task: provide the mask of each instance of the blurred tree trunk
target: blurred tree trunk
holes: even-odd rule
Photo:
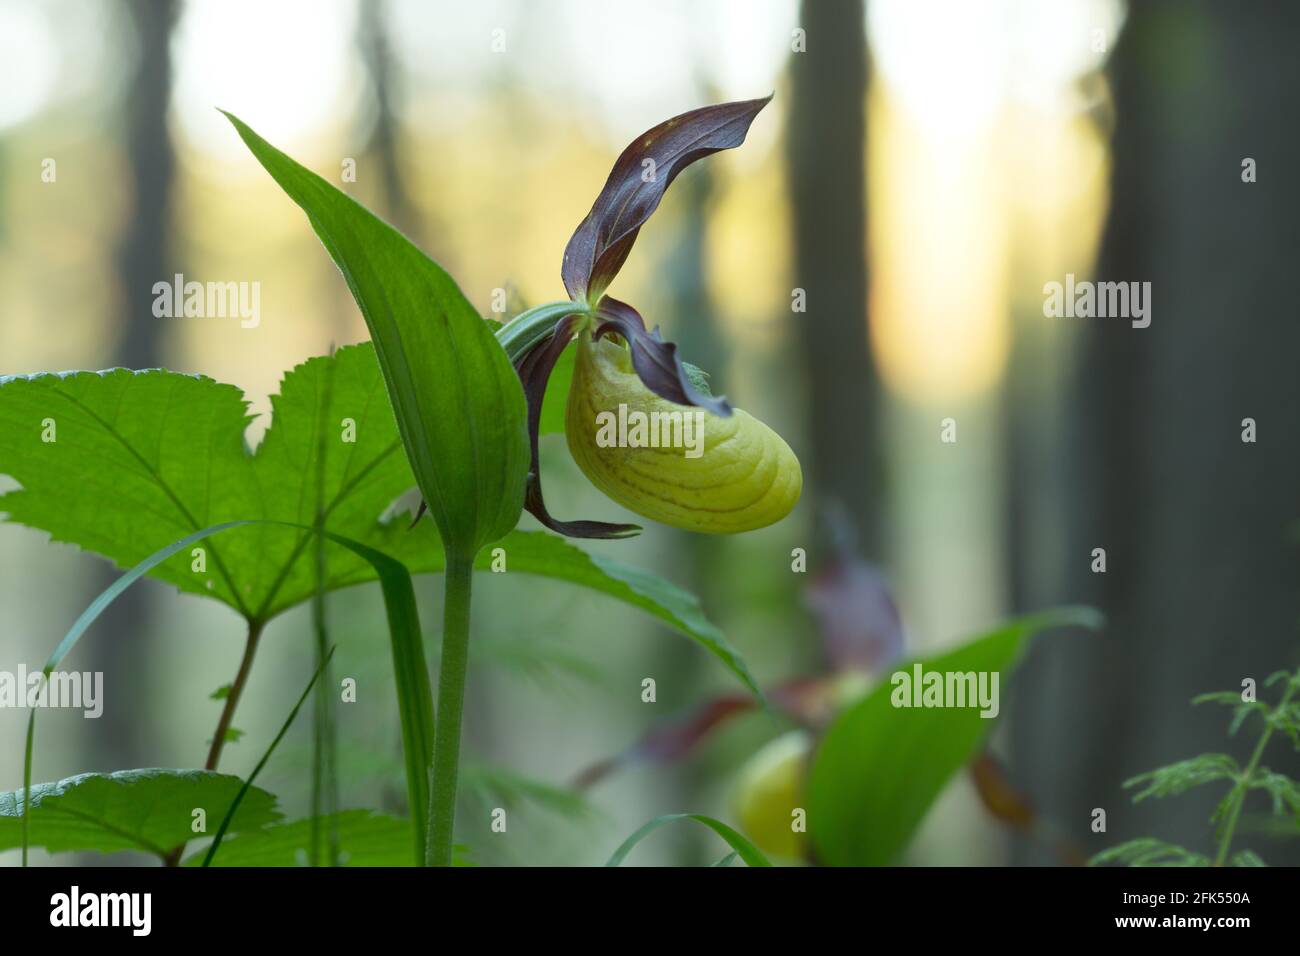
[[[795,336],[808,392],[809,490],[816,514],[818,548],[831,544],[826,516],[841,508],[870,553],[880,552],[878,510],[879,487],[877,406],[879,387],[867,342],[865,99],[868,71],[863,0],[802,0],[799,24],[806,34],[806,52],[792,52],[792,93],[787,118],[788,185],[793,221],[795,287],[805,290],[807,313],[794,313]]]
[[[361,4],[357,29],[357,43],[370,84],[374,100],[367,118],[372,120],[366,150],[375,160],[382,191],[383,208],[388,221],[419,245],[420,216],[407,190],[401,167],[401,152],[399,144],[399,105],[402,91],[399,72],[392,55],[387,26],[388,4],[381,0]]]
[[[132,1],[125,4],[125,25],[135,38],[122,45],[139,51],[125,99],[123,146],[127,160],[127,192],[134,202],[117,248],[116,262],[123,307],[115,363],[132,369],[161,366],[163,321],[153,316],[153,283],[168,280],[175,270],[168,244],[172,234],[171,197],[175,160],[166,120],[172,85],[170,42],[178,5],[170,0],[147,3]],[[99,639],[89,642],[87,668],[104,673],[105,706],[93,737],[93,756],[86,769],[111,770],[154,765],[157,736],[141,733],[141,727],[153,726],[146,708],[152,698],[143,664],[150,656],[145,642],[154,636],[151,596],[145,588],[128,589],[106,612],[97,625]],[[96,593],[121,575],[119,570],[106,567],[93,584]],[[196,765],[203,752],[203,741],[193,741]]]
[[[419,246],[421,242],[422,223],[419,211],[408,190],[402,168],[399,112],[403,89],[400,64],[393,56],[388,28],[389,6],[386,0],[362,3],[358,12],[355,42],[371,91],[371,100],[357,118],[363,142],[365,176],[378,178],[378,189],[370,192],[386,220]],[[384,811],[401,814],[409,813],[406,788],[398,782],[390,780],[381,785],[378,801]],[[336,297],[335,325],[342,331],[357,311],[349,296],[341,294]],[[317,695],[317,721],[329,723],[328,711],[336,699],[332,692],[325,692],[331,682],[321,682],[321,693]],[[327,740],[328,760],[336,775],[338,766],[337,750],[331,729]],[[330,802],[338,805],[337,776],[330,780]],[[395,757],[400,758],[400,741],[394,741]],[[314,766],[314,773],[321,773],[323,768]],[[421,607],[421,615],[432,613]]]
[[[1125,777],[1204,752],[1226,750],[1243,760],[1259,728],[1249,722],[1235,741],[1225,736],[1230,713],[1220,706],[1191,707],[1190,697],[1205,691],[1234,690],[1297,663],[1300,563],[1287,531],[1300,509],[1300,403],[1295,374],[1300,328],[1289,314],[1297,240],[1296,129],[1280,119],[1300,112],[1293,53],[1300,8],[1150,2],[1132,5],[1113,63],[1117,115],[1111,209],[1098,280],[1152,282],[1151,326],[1138,330],[1122,319],[1059,319],[1081,323],[1082,354],[1069,403],[1069,427],[1051,438],[1071,463],[1067,500],[1074,516],[1066,540],[1039,546],[1068,551],[1066,578],[1057,593],[1025,596],[1092,603],[1108,615],[1104,634],[1045,643],[1016,683],[1022,694],[1014,736],[1018,777],[1029,785],[1038,805],[1090,853],[1136,836],[1155,836],[1204,852],[1212,846],[1208,818],[1223,786],[1132,806],[1121,784]],[[1251,846],[1271,863],[1294,862],[1300,849],[1242,832],[1233,846]],[[1264,762],[1294,772],[1296,762],[1279,740]],[[1108,833],[1090,833],[1092,809],[1107,810]],[[1242,159],[1257,160],[1259,182],[1242,183]],[[1258,422],[1258,443],[1242,443],[1242,419]],[[1093,548],[1106,548],[1106,573],[1090,572]],[[1021,859],[1041,863],[1039,850],[1021,847]],[[1043,555],[1028,545],[1023,558],[1030,563]]]
[[[132,213],[120,242],[117,264],[125,293],[125,318],[117,358],[134,369],[161,365],[161,323],[152,315],[153,283],[168,279],[173,265],[167,246],[172,233],[171,194],[176,162],[166,122],[172,84],[170,42],[178,5],[172,0],[145,3],[134,0],[126,4],[129,27],[134,34],[138,56],[126,99],[126,146],[130,193],[134,198]]]

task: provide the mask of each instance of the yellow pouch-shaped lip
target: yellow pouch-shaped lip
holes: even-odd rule
[[[642,516],[675,527],[706,533],[738,533],[767,526],[787,516],[799,499],[803,483],[799,462],[787,444],[768,426],[738,408],[729,418],[666,400],[647,389],[633,370],[626,347],[607,338],[595,341],[584,331],[576,344],[578,351],[566,412],[566,436],[572,456],[592,483],[610,498]],[[619,435],[620,443],[610,443],[610,422],[660,423],[641,436],[629,428]],[[702,424],[702,448],[688,441],[696,425]],[[643,445],[658,433],[659,448]],[[686,453],[698,449],[698,458]]]

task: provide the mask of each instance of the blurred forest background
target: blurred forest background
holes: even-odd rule
[[[1295,297],[1300,5],[1098,0],[677,0],[653,5],[588,2],[0,0],[0,375],[50,369],[164,366],[240,385],[250,398],[255,443],[284,370],[367,333],[346,289],[303,218],[248,154],[216,108],[228,109],[325,177],[354,158],[357,182],[339,184],[397,225],[449,270],[485,316],[499,287],[530,303],[558,298],[561,252],[623,146],[646,127],[703,103],[776,94],[742,147],[689,169],[646,229],[616,286],[730,397],[784,434],[805,464],[806,496],[790,520],[742,538],[713,539],[662,528],[598,547],[691,588],[766,684],[820,669],[829,619],[869,642],[882,639],[860,593],[810,599],[810,583],[868,566],[890,583],[909,653],[937,650],[1025,609],[1092,603],[1109,618],[1102,635],[1054,634],[1040,641],[1005,696],[995,750],[1044,817],[1088,852],[1146,834],[1205,849],[1214,793],[1131,807],[1119,784],[1132,774],[1224,745],[1224,713],[1187,702],[1297,664],[1300,563],[1291,532],[1300,484]],[[737,770],[778,728],[761,715],[735,719],[674,766],[635,766],[576,797],[562,789],[574,774],[733,685],[718,664],[650,620],[589,595],[513,575],[478,589],[467,725],[470,803],[513,807],[509,836],[482,849],[485,862],[597,863],[650,816],[685,809],[727,816]],[[65,711],[42,716],[36,780],[140,766],[200,766],[219,705],[207,695],[232,677],[242,649],[240,622],[224,608],[149,583],[116,603],[67,666],[105,672],[106,713],[96,722]],[[342,805],[401,808],[400,740],[380,598],[373,585],[329,599],[339,670],[373,690],[339,716]],[[78,612],[117,572],[32,530],[0,527],[0,667],[37,666]],[[302,608],[272,625],[236,721],[247,737],[227,750],[223,770],[247,773],[301,688],[313,653],[308,613]],[[906,859],[919,864],[1047,863],[1056,855],[999,827],[962,776],[939,801]],[[1152,323],[1043,317],[1043,285],[1067,275],[1153,283]],[[180,272],[188,279],[261,282],[262,323],[152,317],[152,284]],[[562,440],[546,439],[547,497],[554,515],[624,520],[569,463]],[[303,720],[259,782],[301,811],[311,756]],[[641,862],[701,863],[718,856],[710,836],[668,830],[637,852]],[[25,710],[0,710],[0,790],[20,787]],[[1255,846],[1271,862],[1300,859],[1295,842]],[[423,583],[426,631],[439,619],[433,582]],[[795,547],[809,550],[809,574],[790,573]],[[658,703],[640,702],[642,677],[657,678]],[[1109,833],[1089,832],[1094,807],[1108,810]],[[1257,419],[1258,442],[1240,441],[1244,417]],[[940,442],[943,419],[957,421],[958,442]],[[1244,158],[1258,162],[1258,182],[1241,181]],[[1090,570],[1096,547],[1107,549],[1106,573]],[[57,161],[57,181],[41,182],[44,159]]]

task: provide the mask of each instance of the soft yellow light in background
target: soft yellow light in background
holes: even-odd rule
[[[1041,385],[1069,368],[1068,326],[1035,315],[1044,281],[1070,268],[1085,272],[1093,258],[1105,208],[1105,140],[1091,123],[1082,78],[1100,66],[1118,31],[1120,12],[1114,0],[984,0],[871,0],[869,21],[874,71],[868,122],[870,293],[870,329],[874,358],[893,400],[884,405],[885,463],[892,491],[887,509],[889,569],[914,651],[924,652],[948,645],[1005,616],[1004,489],[1005,410],[1000,389],[1014,343],[1031,345]],[[964,778],[946,791],[910,850],[914,862],[989,863],[1001,853],[995,831]],[[940,423],[949,418],[957,425],[956,444],[940,442]]]
[[[356,7],[354,0],[187,0],[176,30],[172,53],[175,78],[172,113],[180,131],[198,146],[227,160],[245,156],[247,152],[217,109],[231,110],[286,150],[301,149],[302,142],[327,130],[337,135],[341,119],[350,124],[362,79],[353,48]]]
[[[1002,137],[992,125],[957,144],[928,141],[907,113],[902,113],[882,96],[874,99],[869,137],[872,172],[870,197],[872,346],[887,386],[912,397],[938,399],[986,389],[997,381],[1004,367],[1010,341],[1007,318],[1008,208],[1000,183]]]
[[[876,0],[868,6],[875,73],[869,123],[871,289],[872,345],[886,385],[914,401],[939,401],[982,393],[1000,382],[1010,347],[1010,291],[1019,282],[1011,263],[1024,264],[1017,236],[1059,231],[1062,213],[1098,223],[1104,197],[1096,177],[1100,140],[1085,123],[1073,122],[1083,107],[1076,85],[1081,75],[1100,66],[1123,18],[1117,0],[1063,0],[1051,3],[999,0],[977,4],[948,0]],[[1089,185],[1082,194],[1064,194],[1077,181]]]

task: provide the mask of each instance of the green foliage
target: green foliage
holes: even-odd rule
[[[996,721],[981,717],[978,707],[897,708],[891,703],[892,683],[886,679],[864,699],[840,715],[825,733],[814,758],[809,783],[808,825],[819,863],[840,866],[887,865],[896,862],[936,797],[955,773],[970,762]],[[1022,618],[948,652],[922,661],[924,671],[999,673],[1001,690],[1032,635],[1051,628],[1073,626],[1096,628],[1101,623],[1098,613],[1085,608],[1065,608]],[[897,670],[911,673],[911,661]]]
[[[14,521],[49,532],[53,538],[91,550],[128,569],[164,545],[206,527],[235,520],[260,519],[313,527],[321,502],[325,529],[364,541],[386,507],[414,482],[404,462],[372,347],[358,345],[305,363],[286,374],[279,394],[272,397],[273,419],[255,455],[246,449],[247,402],[236,387],[164,370],[45,374],[0,380],[0,472],[12,475],[23,487],[0,498],[0,505]],[[221,600],[251,619],[266,620],[310,597],[314,584],[307,529],[261,524],[239,528],[206,545],[202,562],[186,550],[150,572],[184,591]],[[329,548],[326,584],[331,588],[374,577],[367,562],[343,548]],[[48,416],[58,423],[57,441],[41,443],[38,423]],[[355,442],[343,442],[344,420],[355,421]],[[319,442],[322,431],[339,440]]]
[[[1228,755],[1211,753],[1202,755],[1135,776],[1124,782],[1125,789],[1142,788],[1132,799],[1136,803],[1151,797],[1160,798],[1179,795],[1200,786],[1222,780],[1236,780],[1240,775],[1240,768],[1236,761]]]
[[[431,696],[413,587],[408,570],[399,562],[347,538],[326,531],[323,536],[369,562],[380,580],[388,618],[399,707],[402,714],[403,743],[407,766],[408,790],[413,799],[427,794],[432,733]],[[245,521],[227,523],[200,530],[150,555],[109,586],[81,614],[47,660],[43,670],[46,679],[110,603],[135,582],[192,543],[251,524]],[[29,715],[25,752],[24,788],[31,788],[36,710]],[[419,809],[412,812],[416,828],[414,844],[418,850],[423,840],[423,818]],[[25,866],[29,843],[24,829],[21,840]],[[22,827],[28,826],[28,816],[22,817]],[[233,739],[238,740],[242,732],[237,732]]]
[[[204,866],[210,865],[223,840],[226,833],[231,831],[233,823],[239,809],[251,790],[254,781],[259,775],[290,728],[303,704],[322,673],[326,669],[333,654],[333,648],[330,648],[279,730],[252,771],[246,779],[225,813],[205,856]]]
[[[205,811],[208,826],[215,826],[231,808],[244,785],[240,777],[201,770],[138,769],[105,774],[89,773],[31,787],[29,844],[54,852],[139,850],[163,858],[173,848],[195,837],[192,812],[198,807]],[[248,832],[278,821],[282,817],[271,794],[254,786],[247,792],[229,823],[229,832]],[[23,791],[0,792],[0,849],[11,849],[22,845]]]
[[[539,421],[539,435],[554,434],[564,434],[567,404],[573,377],[577,352],[577,348],[568,348],[559,357],[548,379]]]
[[[506,551],[509,569],[567,581],[602,593],[639,608],[685,635],[717,658],[758,698],[761,692],[743,659],[718,628],[708,620],[696,596],[657,575],[601,555],[589,554],[565,539],[545,532],[516,531],[499,543]],[[486,551],[475,564],[481,571],[490,567],[490,554]],[[417,565],[413,570],[424,570]]]
[[[1204,785],[1227,782],[1229,787],[1209,819],[1216,829],[1217,853],[1213,859],[1154,838],[1138,838],[1098,853],[1090,861],[1090,865],[1117,864],[1133,866],[1265,866],[1263,859],[1252,850],[1230,851],[1246,798],[1254,790],[1269,796],[1273,817],[1290,817],[1288,827],[1293,833],[1300,829],[1300,783],[1261,764],[1261,758],[1274,732],[1281,730],[1300,750],[1300,713],[1292,699],[1300,688],[1300,670],[1293,673],[1283,671],[1272,674],[1265,683],[1265,687],[1283,684],[1282,699],[1274,706],[1236,692],[1213,692],[1194,697],[1192,704],[1216,703],[1230,707],[1233,712],[1229,725],[1229,735],[1234,735],[1252,714],[1261,717],[1262,731],[1245,768],[1226,753],[1207,753],[1144,773],[1123,782],[1126,789],[1138,789],[1132,800],[1177,796]]]
[[[242,833],[225,839],[210,866],[287,867],[306,865],[309,859],[313,832],[333,832],[337,834],[340,850],[339,865],[380,867],[413,866],[410,838],[412,823],[408,820],[363,809],[344,810],[316,820],[310,818],[269,826],[257,831]],[[187,866],[203,866],[206,850],[190,855],[183,863]],[[457,863],[464,866],[466,859],[463,848],[458,847]]]
[[[555,689],[563,679],[594,685],[600,685],[606,676],[603,669],[585,656],[571,651],[558,640],[551,638],[498,639],[487,635],[475,639],[472,649],[475,661],[481,661],[493,665],[503,672],[528,680],[540,687]]]
[[[285,376],[266,435],[255,452],[246,445],[247,404],[237,388],[163,370],[84,372],[0,378],[0,468],[21,486],[0,498],[8,518],[103,555],[128,571],[85,609],[45,664],[47,677],[108,605],[145,573],[232,607],[248,621],[247,663],[267,620],[307,599],[315,599],[318,667],[312,685],[326,671],[324,593],[376,579],[383,589],[402,724],[411,820],[332,812],[275,828],[274,797],[252,786],[312,689],[310,684],[246,782],[207,771],[129,771],[31,787],[35,715],[28,721],[23,791],[0,796],[0,837],[16,845],[61,849],[142,849],[173,863],[190,836],[188,811],[205,800],[222,821],[202,860],[295,859],[305,836],[315,860],[321,831],[350,846],[351,859],[387,859],[395,842],[405,860],[450,863],[472,572],[506,557],[510,570],[568,580],[644,609],[711,651],[758,697],[762,696],[744,663],[688,593],[648,573],[587,554],[551,535],[516,531],[531,460],[525,397],[512,363],[523,344],[581,305],[556,302],[533,311],[530,319],[496,331],[477,316],[451,277],[394,229],[227,114],[244,143],[308,219],[349,286],[375,342],[304,363]],[[411,575],[443,571],[446,587],[444,637],[436,729]],[[573,793],[512,775],[480,773],[475,786],[498,802],[525,799],[561,813],[579,814],[586,804]],[[697,814],[652,820],[615,854],[614,864],[647,832],[676,819],[694,819],[716,830],[752,865],[768,864],[727,825]],[[246,664],[235,681],[210,695],[226,702],[208,765],[215,768],[222,743],[242,736],[228,723],[248,677]],[[415,529],[383,516],[411,485],[418,487],[433,518]],[[559,431],[572,358],[559,369],[543,403],[541,431]],[[595,230],[592,260],[606,283],[627,253],[599,249],[606,236]],[[702,154],[689,136],[669,153],[684,165]],[[329,704],[322,695],[315,740],[320,764]],[[708,144],[706,152],[736,145],[733,131]],[[731,104],[751,119],[762,103]],[[671,121],[665,143],[682,138]],[[627,210],[611,200],[616,221]]]
[[[605,865],[611,867],[619,866],[640,841],[660,827],[683,820],[690,820],[700,823],[717,833],[749,867],[770,867],[771,863],[762,852],[743,836],[730,826],[714,818],[701,814],[678,813],[660,816],[648,822],[631,835],[613,854]]]
[[[236,388],[202,377],[157,370],[48,374],[0,379],[0,473],[12,475],[23,486],[0,497],[10,520],[49,532],[53,538],[99,553],[126,569],[144,560],[163,545],[218,523],[243,521],[206,545],[207,572],[195,572],[191,548],[179,548],[148,572],[190,593],[221,600],[252,619],[265,620],[312,597],[316,575],[309,543],[320,501],[324,529],[400,561],[412,573],[443,572],[445,561],[435,525],[425,520],[412,529],[401,513],[382,523],[380,517],[416,482],[402,451],[373,346],[367,343],[308,360],[285,375],[279,394],[272,397],[273,420],[255,454],[244,447],[247,402]],[[545,576],[587,587],[643,609],[705,647],[756,692],[744,662],[704,615],[696,597],[655,575],[584,551],[564,539],[542,532],[513,531],[495,545],[504,548],[508,570]],[[373,557],[332,539],[325,551],[325,585],[331,590],[378,579]],[[40,442],[40,422],[50,416],[58,423],[57,442]],[[492,555],[486,550],[477,560],[479,570],[490,570]]]
[[[482,546],[511,532],[521,514],[530,455],[525,398],[519,380],[503,348],[448,274],[401,234],[338,189],[270,145],[236,117],[226,114],[252,153],[286,193],[300,207],[345,278],[371,332],[406,452],[430,511],[450,552],[470,560]]]
[[[1091,861],[1092,866],[1109,863],[1138,867],[1177,866],[1207,866],[1211,863],[1209,857],[1187,850],[1182,847],[1153,838],[1139,838],[1098,853]]]
[[[576,791],[537,780],[502,768],[470,765],[462,768],[463,797],[488,810],[496,807],[513,808],[530,805],[564,818],[575,819],[590,817],[594,809],[584,796]]]

